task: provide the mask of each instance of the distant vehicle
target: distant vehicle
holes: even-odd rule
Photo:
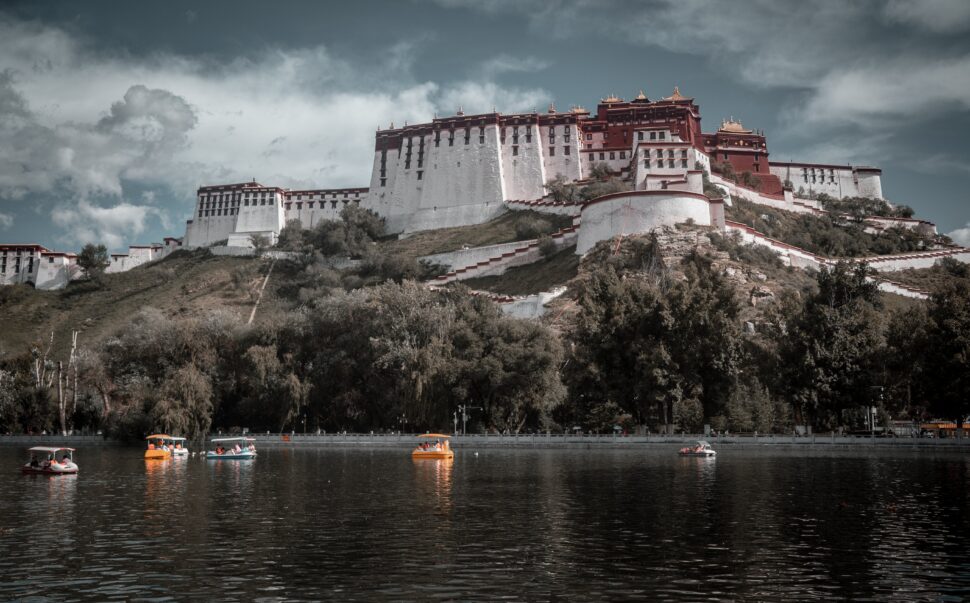
[[[254,459],[257,455],[254,438],[248,437],[213,438],[211,441],[215,449],[206,452],[206,458],[209,460],[249,460]]]
[[[22,468],[22,472],[26,474],[44,474],[53,475],[74,474],[78,473],[78,468],[73,459],[74,448],[36,446],[27,450],[31,453],[31,458]],[[43,454],[44,460],[38,457]]]
[[[706,441],[701,440],[696,442],[694,446],[685,447],[679,450],[679,456],[705,457],[712,457],[716,455],[716,451],[711,448],[710,444]]]
[[[421,440],[418,445],[412,452],[412,459],[454,459],[454,453],[450,446],[449,440],[450,436],[442,434],[423,434],[418,436]]]

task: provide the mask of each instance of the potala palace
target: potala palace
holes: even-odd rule
[[[725,220],[724,204],[738,198],[792,212],[827,213],[815,199],[819,195],[883,199],[880,169],[874,167],[770,161],[765,133],[745,128],[739,120],[727,119],[712,133],[703,133],[699,105],[676,88],[671,95],[651,101],[642,91],[630,101],[611,95],[602,99],[593,113],[581,107],[508,115],[496,112],[466,116],[463,111],[425,123],[377,129],[369,187],[295,190],[252,182],[201,186],[183,238],[114,255],[109,271],[121,271],[161,257],[178,248],[250,249],[253,234],[274,241],[287,222],[295,219],[308,229],[322,220],[335,220],[349,203],[372,210],[385,219],[388,233],[404,236],[420,231],[484,223],[510,210],[527,209],[573,216],[574,225],[552,236],[558,246],[576,244],[576,253],[583,254],[599,241],[687,222],[739,233],[745,241],[773,248],[788,264],[818,267],[834,261],[768,238],[746,226]],[[76,271],[72,254],[55,253],[35,245],[1,247],[3,283],[31,281],[39,288],[63,287]],[[538,257],[536,241],[462,250],[428,258],[452,270],[436,283],[495,274]],[[580,202],[557,201],[548,196],[547,182],[558,177],[581,184],[604,165],[631,190]],[[950,247],[900,256],[859,257],[881,272],[931,266],[945,256],[970,262],[970,249]],[[867,229],[898,227],[936,230],[931,222],[906,218],[874,216],[865,219]],[[882,288],[906,295],[923,296],[886,282]],[[747,176],[743,184],[722,175],[728,170]]]
[[[254,233],[274,238],[289,219],[298,219],[309,229],[319,220],[336,219],[345,203],[356,203],[385,217],[389,233],[403,233],[483,223],[510,209],[510,202],[539,201],[546,195],[545,183],[559,175],[577,182],[585,179],[594,165],[603,163],[631,185],[651,205],[681,206],[697,221],[695,204],[679,202],[688,198],[707,203],[702,194],[700,173],[711,171],[711,164],[728,162],[739,173],[748,171],[760,180],[759,194],[775,205],[795,202],[783,183],[836,197],[882,197],[879,168],[770,162],[765,135],[745,128],[739,122],[727,119],[715,133],[702,134],[699,105],[675,89],[672,95],[651,102],[642,92],[629,102],[612,95],[602,100],[594,114],[578,106],[562,113],[551,105],[546,113],[465,115],[460,109],[456,115],[425,123],[378,130],[369,188],[310,190],[291,190],[252,182],[200,187],[194,216],[187,224],[184,242],[187,247],[206,246],[218,241],[246,245]],[[700,223],[716,223],[717,208],[711,208],[710,215]],[[674,212],[667,219],[687,218]]]

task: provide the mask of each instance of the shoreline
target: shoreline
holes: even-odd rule
[[[876,437],[820,435],[798,436],[765,435],[759,436],[724,436],[706,437],[698,435],[561,435],[528,434],[524,435],[457,435],[450,438],[453,449],[471,448],[482,449],[625,449],[659,447],[672,447],[691,444],[700,439],[706,439],[716,449],[782,448],[812,450],[841,449],[866,450],[929,450],[970,451],[970,438],[880,438]],[[409,449],[414,447],[418,434],[333,434],[321,435],[275,434],[250,434],[259,448],[313,448],[346,447],[391,448]],[[0,435],[0,446],[64,445],[73,447],[92,446],[128,446],[123,442],[107,439],[100,435],[76,435],[63,437],[55,435]],[[211,433],[210,437],[231,437]]]

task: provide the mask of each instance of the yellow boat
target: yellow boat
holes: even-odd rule
[[[146,437],[148,444],[144,456],[145,460],[162,460],[171,458],[173,446],[172,436],[164,434],[154,434]]]
[[[429,434],[417,436],[422,439],[417,448],[412,451],[412,459],[454,459],[454,453],[450,447],[449,440],[450,436],[443,434]],[[431,442],[432,439],[436,441]]]

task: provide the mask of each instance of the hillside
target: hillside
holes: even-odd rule
[[[0,356],[21,353],[37,342],[49,339],[51,331],[55,332],[54,352],[65,352],[69,349],[70,331],[80,330],[80,342],[87,346],[110,335],[145,306],[157,307],[172,316],[191,316],[218,309],[246,319],[252,307],[251,289],[258,283],[260,272],[264,272],[266,264],[246,258],[212,256],[207,250],[193,251],[178,251],[164,259],[127,272],[105,275],[100,287],[91,282],[79,281],[60,291],[38,291],[22,285],[0,287],[0,312],[6,317],[0,342]]]

